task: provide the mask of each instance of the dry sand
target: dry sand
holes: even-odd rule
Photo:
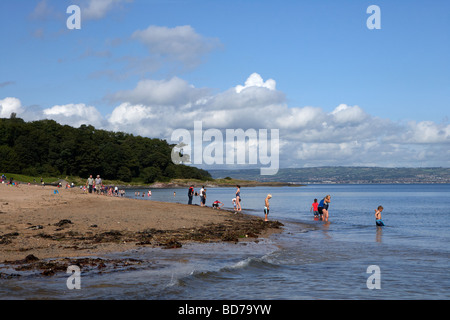
[[[56,188],[30,185],[8,186],[0,183],[0,262],[17,262],[26,258],[37,259],[98,256],[113,252],[122,252],[144,246],[171,248],[177,248],[186,242],[237,241],[266,237],[272,232],[279,232],[281,224],[275,221],[266,223],[261,218],[243,214],[236,215],[227,211],[189,205],[130,199],[89,194],[84,194],[80,189],[58,189],[59,194],[53,194]]]

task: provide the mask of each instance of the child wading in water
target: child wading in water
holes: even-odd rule
[[[311,206],[310,211],[310,212],[312,211],[314,212],[314,216],[317,217],[318,217],[319,214],[318,207],[319,204],[317,199],[314,199],[314,201]]]
[[[381,218],[381,212],[382,212],[384,208],[381,206],[379,206],[375,211],[376,225],[379,226],[385,226],[385,225]]]
[[[265,205],[264,209],[265,217],[265,221],[268,221],[269,209],[269,199],[271,199],[272,195],[270,194],[269,193],[265,199]]]

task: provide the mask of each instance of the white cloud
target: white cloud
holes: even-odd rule
[[[8,97],[0,101],[0,118],[9,118],[11,114],[11,113],[15,113],[19,116],[24,110],[19,99],[12,97]]]
[[[82,7],[82,18],[89,20],[96,20],[104,18],[110,11],[116,8],[125,3],[133,2],[133,0],[86,0]]]
[[[187,67],[193,67],[199,64],[204,56],[216,48],[220,46],[219,40],[214,38],[207,38],[197,33],[192,27],[188,25],[171,28],[160,26],[151,25],[146,30],[138,30],[133,33],[131,38],[139,41],[145,45],[148,49],[150,54],[155,57],[180,62]]]
[[[331,114],[334,118],[334,122],[341,124],[348,124],[355,123],[357,124],[362,122],[369,117],[368,116],[359,106],[354,106],[352,107],[345,104],[340,104]]]
[[[438,125],[431,121],[424,121],[420,122],[410,122],[408,123],[406,132],[402,134],[402,140],[411,143],[425,144],[432,143],[445,143],[450,144],[450,125],[443,125],[445,124]]]
[[[268,80],[264,82],[263,78],[257,73],[252,73],[246,81],[244,86],[240,85],[236,86],[235,89],[237,93],[241,93],[245,89],[253,87],[266,88],[270,90],[276,90],[276,82],[272,79],[268,79]]]
[[[168,80],[141,80],[133,90],[120,91],[110,96],[110,99],[127,102],[134,104],[157,105],[163,106],[172,105],[183,105],[195,103],[199,99],[205,96],[209,90],[201,89],[197,89],[185,81],[177,77],[174,77]]]
[[[93,106],[88,106],[84,104],[68,104],[64,105],[57,105],[50,108],[45,109],[42,111],[43,117],[48,119],[52,119],[62,124],[65,124],[77,127],[81,126],[83,124],[90,124],[97,127],[100,127],[104,125],[103,117],[99,111]]]
[[[233,86],[228,90],[216,94],[206,88],[198,89],[184,80],[177,77],[166,80],[141,80],[134,89],[118,92],[109,98],[119,104],[105,117],[94,107],[83,104],[69,104],[45,109],[35,117],[53,119],[61,123],[77,127],[83,124],[91,124],[99,128],[136,134],[169,140],[175,129],[193,130],[194,121],[202,121],[203,130],[211,129],[279,129],[280,137],[280,155],[281,167],[321,166],[326,165],[432,166],[449,166],[450,124],[439,124],[429,121],[401,123],[375,117],[369,114],[362,107],[342,104],[330,112],[318,107],[288,107],[284,93],[277,90],[275,81],[265,81],[258,74],[252,74],[242,86]],[[29,114],[17,98],[7,98],[0,101],[0,116],[7,117],[13,112],[24,115]]]
[[[325,115],[322,109],[314,107],[307,106],[302,108],[291,108],[285,107],[281,115],[275,119],[275,122],[278,127],[288,130],[297,130],[301,128],[307,128],[311,130],[318,129],[315,127],[321,127],[320,122],[318,122],[318,119],[322,119]]]
[[[192,130],[194,121],[202,121],[203,129],[216,128],[221,130],[240,128],[246,130],[250,128],[259,129],[263,128],[280,130],[281,161],[284,166],[357,165],[412,165],[432,153],[435,147],[448,142],[450,127],[437,125],[432,122],[401,124],[371,116],[360,107],[341,104],[329,113],[318,107],[288,107],[284,94],[276,89],[276,82],[270,79],[265,81],[259,74],[251,74],[243,85],[238,85],[225,91],[214,94],[205,89],[196,89],[185,81],[178,78],[163,81],[145,80],[139,82],[135,89],[118,93],[114,96],[123,102],[111,115],[108,123],[114,123],[114,129],[123,128],[134,133],[169,139],[172,131],[180,128]]]

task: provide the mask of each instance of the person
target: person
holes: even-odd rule
[[[328,211],[329,205],[329,204],[331,201],[331,197],[332,196],[328,195],[320,201],[318,206],[318,210],[319,214],[322,218],[322,220],[327,221],[328,221],[329,213],[329,209]]]
[[[97,178],[95,180],[95,187],[97,194],[100,194],[102,186],[102,178],[101,180],[100,175],[97,175]]]
[[[235,215],[237,212],[236,198],[233,198],[232,201],[234,207]]]
[[[207,206],[205,205],[206,201],[206,188],[204,188],[203,191],[203,197],[201,198],[202,200],[202,206]]]
[[[195,186],[191,185],[188,190],[188,204],[191,205],[192,205],[192,203],[194,192],[194,187]]]
[[[311,206],[310,211],[310,212],[314,212],[314,216],[317,217],[319,214],[318,210],[318,206],[319,204],[317,199],[314,199],[314,201]]]
[[[265,199],[265,204],[264,208],[265,220],[263,221],[268,221],[269,209],[269,201],[272,197],[271,193],[270,195],[269,193]]]
[[[88,192],[91,193],[92,193],[93,188],[94,180],[91,174],[87,180],[86,184],[88,187]]]
[[[237,211],[240,212],[242,210],[240,202],[241,200],[240,191],[240,187],[241,186],[237,185],[236,196],[236,203]]]
[[[385,225],[381,218],[381,212],[382,212],[384,208],[380,205],[375,211],[376,225],[379,226],[385,226]]]
[[[218,209],[220,209],[224,204],[218,200],[217,200],[213,202],[212,207]],[[221,204],[220,206],[218,205]]]
[[[204,186],[201,187],[203,188],[201,188],[199,193],[200,199],[200,206],[204,206],[204,196],[203,196],[205,188],[204,190]]]

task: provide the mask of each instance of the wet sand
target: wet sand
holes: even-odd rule
[[[51,258],[60,259],[82,257],[100,257],[105,254],[126,251],[142,247],[178,248],[187,242],[246,241],[255,241],[259,237],[266,237],[275,232],[280,232],[282,224],[276,221],[266,222],[261,218],[245,214],[237,214],[227,211],[189,205],[130,199],[83,193],[80,189],[61,189],[31,185],[7,186],[0,183],[0,263],[13,263],[17,264],[35,262]]]

